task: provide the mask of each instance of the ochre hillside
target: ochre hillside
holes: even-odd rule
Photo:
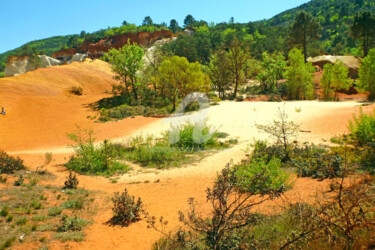
[[[64,146],[70,143],[66,134],[75,130],[76,125],[85,128],[91,128],[95,130],[98,139],[112,138],[124,135],[145,123],[154,119],[150,118],[137,118],[124,120],[116,123],[96,123],[87,116],[96,116],[95,112],[85,106],[107,96],[105,90],[111,90],[111,84],[115,84],[109,64],[99,60],[87,60],[81,63],[75,62],[69,65],[50,67],[36,70],[22,75],[0,79],[0,106],[5,108],[7,114],[0,117],[0,149],[8,151],[15,151],[29,149],[47,148],[57,146]],[[83,90],[83,96],[72,95],[68,90],[74,86],[81,86]]]

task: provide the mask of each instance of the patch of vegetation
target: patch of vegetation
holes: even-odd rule
[[[67,189],[77,189],[77,188],[79,181],[76,175],[76,174],[71,171],[69,171],[69,175],[70,176],[66,177],[66,181],[64,183],[64,188]]]
[[[0,236],[0,245],[5,243],[9,238],[14,237],[18,238],[20,235],[24,235],[22,241],[13,242],[16,247],[22,248],[23,242],[33,243],[44,237],[47,232],[52,235],[57,233],[56,237],[65,240],[70,240],[83,239],[84,234],[79,234],[79,237],[75,237],[69,233],[78,232],[73,230],[83,229],[91,220],[91,216],[95,211],[92,205],[93,197],[90,192],[80,189],[62,189],[58,187],[44,186],[39,185],[31,186],[26,184],[19,187],[9,186],[5,189],[0,189],[0,197],[6,197],[7,199],[0,199],[0,226],[2,229]],[[43,243],[50,243],[50,238],[44,238]],[[60,199],[56,199],[56,194],[60,195]]]
[[[82,232],[78,231],[70,231],[68,232],[58,233],[55,235],[56,239],[58,239],[62,241],[63,242],[69,241],[80,242],[84,240],[85,236],[86,235]]]
[[[10,174],[15,172],[16,171],[20,170],[25,169],[25,167],[23,163],[23,160],[18,157],[14,158],[16,157],[9,156],[6,152],[2,151],[0,151],[0,173],[6,173]]]
[[[136,201],[134,196],[129,195],[126,188],[121,194],[116,192],[112,198],[113,205],[112,212],[113,210],[113,215],[110,221],[111,224],[126,226],[141,219],[139,218],[143,209],[143,203],[139,197]]]
[[[166,131],[161,138],[147,137],[139,136],[132,138],[130,142],[124,147],[119,147],[121,154],[124,159],[130,160],[139,163],[143,166],[160,168],[175,167],[179,166],[185,163],[194,161],[197,157],[210,150],[225,148],[238,142],[232,140],[228,140],[223,142],[218,140],[228,136],[227,134],[214,131],[211,131],[210,127],[204,124],[199,125],[195,125],[191,123],[187,123],[175,128],[171,131]],[[201,131],[202,135],[199,135],[199,130]]]
[[[97,147],[94,146],[94,139],[92,130],[83,130],[79,129],[74,133],[68,134],[69,138],[77,144],[72,146],[76,154],[70,158],[69,162],[65,164],[68,168],[75,171],[83,174],[87,174],[108,175],[116,173],[123,173],[128,171],[128,167],[124,164],[115,160],[119,157],[115,147],[111,143],[106,140],[100,145]]]
[[[168,107],[164,108],[159,108],[143,106],[140,105],[136,106],[132,106],[125,104],[124,104],[117,107],[110,109],[102,109],[100,115],[99,120],[104,122],[114,120],[119,120],[130,117],[141,116],[149,116],[166,115],[170,113],[170,109]]]
[[[83,93],[83,88],[80,86],[74,86],[70,88],[69,91],[70,93],[76,95],[81,96]]]

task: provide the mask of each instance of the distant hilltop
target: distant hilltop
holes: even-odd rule
[[[40,68],[65,64],[68,64],[75,61],[80,62],[84,60],[88,57],[92,59],[101,57],[112,48],[120,48],[127,44],[128,40],[131,44],[135,43],[141,46],[146,46],[148,47],[155,43],[156,41],[174,37],[173,32],[166,30],[162,30],[160,31],[156,31],[152,33],[148,32],[129,33],[111,36],[109,37],[94,43],[93,42],[85,41],[80,47],[76,48],[63,49],[53,53],[51,57],[44,55],[18,56],[10,56],[8,57],[4,75],[7,77],[22,74]]]

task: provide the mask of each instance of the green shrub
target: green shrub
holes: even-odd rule
[[[0,216],[5,217],[9,214],[9,211],[7,206],[4,206],[0,212]]]
[[[20,225],[25,225],[26,224],[28,220],[27,217],[21,217],[17,219],[16,224],[22,226]]]
[[[37,201],[32,201],[30,205],[32,208],[37,209],[41,209],[43,207],[41,203]]]
[[[69,175],[70,176],[66,177],[66,181],[64,183],[64,188],[67,189],[65,188],[72,189],[76,189],[78,185],[79,182],[77,177],[75,173],[74,175],[72,171],[69,171]]]
[[[297,147],[294,149],[292,159],[290,160],[289,165],[296,168],[298,172],[299,176],[303,177],[324,178],[330,178],[341,177],[344,165],[344,158],[337,153],[329,153],[326,148],[320,147],[313,145],[306,145],[305,147],[299,148]]]
[[[79,197],[81,198],[79,198],[75,200],[70,200],[63,203],[62,206],[63,208],[76,209],[82,209],[84,207],[84,203],[83,198]]]
[[[4,249],[11,247],[14,242],[15,242],[16,238],[14,235],[13,237],[12,237],[8,239],[0,245],[0,248],[1,250]]]
[[[77,144],[73,146],[75,152],[75,156],[72,156],[68,163],[65,164],[68,168],[80,173],[99,174],[109,174],[114,173],[119,171],[124,172],[128,171],[128,167],[124,164],[115,161],[118,156],[118,153],[115,146],[106,140],[98,147],[94,147],[94,139],[92,130],[80,130],[80,128],[77,132],[67,135]]]
[[[24,177],[23,179],[22,173],[16,181],[15,179],[14,186],[21,186],[24,182]]]
[[[15,171],[25,169],[25,167],[23,164],[23,160],[21,160],[18,156],[17,158],[10,156],[6,153],[4,151],[0,151],[0,173],[14,173]]]
[[[362,108],[360,108],[359,115],[358,117],[354,116],[354,121],[350,121],[349,126],[351,132],[350,136],[351,134],[352,139],[356,141],[360,146],[367,145],[372,142],[375,142],[375,109],[373,114],[371,115],[364,114]]]
[[[141,164],[145,166],[152,167],[154,166],[158,168],[162,168],[166,166],[173,165],[186,158],[185,156],[186,152],[184,150],[166,145],[147,145],[138,147],[126,154],[126,158],[130,160]]]
[[[125,189],[123,193],[119,194],[121,193],[116,192],[112,198],[113,206],[112,210],[113,212],[113,216],[110,221],[112,224],[116,224],[126,226],[133,222],[140,220],[140,215],[142,211],[143,207],[143,204],[140,198],[136,201],[134,196],[130,196],[127,191],[127,189]]]
[[[48,215],[51,216],[56,216],[61,214],[63,209],[59,207],[50,207],[48,210]]]
[[[68,217],[64,215],[61,219],[60,225],[58,226],[57,231],[58,232],[79,231],[81,231],[89,222],[86,220],[76,217]]]
[[[211,132],[211,127],[205,124],[199,124],[187,123],[175,128],[171,131],[167,131],[164,136],[165,140],[169,140],[170,138],[177,139],[177,142],[171,145],[173,146],[189,150],[200,150],[204,149],[209,146],[213,146],[218,145],[217,140],[217,131]],[[202,134],[202,137],[198,138],[202,142],[196,142],[194,139],[194,128],[201,130]],[[209,136],[208,140],[204,140],[204,136]]]
[[[282,164],[280,159],[276,158],[272,158],[271,160],[262,159],[258,158],[259,159],[252,159],[251,163],[245,162],[235,167],[235,174],[237,178],[237,182],[236,185],[244,192],[248,192],[256,194],[261,194],[268,193],[272,190],[278,190],[281,192],[286,190],[290,188],[289,178],[289,174],[281,169]],[[261,176],[264,177],[254,182],[254,179],[257,179],[257,176]]]

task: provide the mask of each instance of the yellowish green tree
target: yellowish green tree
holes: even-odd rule
[[[288,99],[300,100],[311,99],[314,97],[314,87],[312,79],[313,79],[314,68],[311,63],[305,63],[304,56],[300,49],[294,48],[289,53],[289,65],[284,75],[287,80]]]
[[[359,82],[358,86],[362,89],[370,92],[369,99],[370,100],[375,100],[375,49],[371,49],[367,57],[362,60],[362,64],[359,70]]]
[[[328,63],[328,64],[324,65],[324,70],[322,78],[321,85],[324,95],[325,100],[333,100],[331,99],[337,100],[337,91],[340,90],[344,90],[342,89],[348,90],[352,82],[350,78],[348,76],[349,71],[347,67],[345,67],[342,61],[336,61],[334,65]]]
[[[138,91],[141,85],[137,73],[143,66],[143,60],[142,60],[144,53],[142,48],[135,44],[132,45],[128,40],[128,44],[119,49],[114,48],[108,51],[104,56],[105,60],[106,58],[112,66],[112,70],[115,74],[116,79],[120,80],[122,82],[118,85],[113,86],[113,94],[123,94],[127,95],[131,91],[136,102],[138,99]]]
[[[186,97],[190,93],[199,91],[200,92],[208,92],[210,88],[210,81],[208,76],[204,74],[201,70],[201,66],[198,62],[190,63],[188,61],[185,57],[174,56],[169,59],[164,60],[159,68],[160,75],[160,79],[158,88],[163,90],[164,94],[172,101],[173,107],[173,112],[176,108],[177,99]]]

